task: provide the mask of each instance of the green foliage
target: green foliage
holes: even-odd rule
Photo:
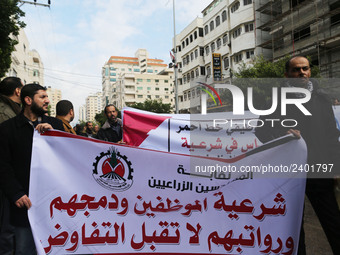
[[[19,34],[19,29],[25,27],[25,23],[19,19],[26,14],[17,6],[19,0],[1,0],[0,3],[0,77],[3,77],[9,68],[11,64],[11,54],[14,50],[14,47],[18,42],[14,40],[9,37],[11,34],[15,36]]]
[[[141,103],[135,103],[131,105],[130,106],[130,107],[139,109],[156,113],[170,113],[172,110],[171,104],[166,104],[162,103],[162,100],[154,100],[148,99]]]
[[[96,122],[100,124],[101,127],[105,122],[106,120],[106,115],[105,117],[104,111],[101,112],[96,114],[95,117]]]

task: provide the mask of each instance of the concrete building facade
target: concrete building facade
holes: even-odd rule
[[[143,102],[147,99],[162,99],[164,103],[173,103],[173,94],[171,93],[172,89],[173,79],[171,70],[165,70],[167,66],[162,59],[150,59],[146,49],[138,49],[135,54],[135,57],[111,56],[102,69],[102,89],[103,97],[102,102],[104,106],[110,103],[115,104],[120,109],[125,106],[138,102]],[[163,86],[167,86],[167,91]]]
[[[50,112],[51,116],[55,117],[56,115],[56,105],[61,99],[62,101],[62,94],[60,89],[56,89],[51,87],[52,86],[48,86],[47,88],[47,92],[50,102]]]
[[[256,47],[255,19],[254,4],[252,0],[214,0],[202,11],[203,17],[198,17],[182,31],[176,37],[176,56],[178,71],[178,83],[179,109],[182,111],[199,112],[201,88],[200,82],[211,85],[228,82],[232,75],[233,70],[237,70],[242,63],[251,64],[254,56],[260,54],[268,55],[269,50]]]
[[[12,38],[19,42],[14,46],[16,50],[12,52],[12,62],[10,67],[6,75],[7,76],[12,76],[19,77],[25,84],[32,83],[36,83],[44,86],[44,67],[39,54],[36,50],[30,50],[29,42],[23,29],[20,29],[18,36],[12,36]]]
[[[86,113],[85,115],[86,121],[95,121],[95,115],[98,113],[102,112],[103,108],[102,99],[102,93],[100,92],[95,93],[97,94],[90,95],[86,98],[85,109]]]
[[[303,55],[310,56],[313,64],[319,66],[322,77],[329,78],[335,78],[340,77],[340,2],[336,0],[317,0],[313,1],[301,0],[284,1],[282,0],[258,0],[255,6],[256,11],[257,37],[257,43],[259,47],[265,48],[271,51],[269,58],[274,61],[288,55]]]

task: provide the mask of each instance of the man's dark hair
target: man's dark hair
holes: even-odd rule
[[[16,88],[20,88],[24,86],[23,85],[20,78],[16,77],[8,77],[4,79],[3,79],[0,84],[0,94],[7,96],[12,96]]]
[[[73,104],[70,101],[66,100],[62,100],[58,102],[56,106],[56,114],[59,116],[66,116],[69,112],[71,109],[75,109],[73,108]]]
[[[21,101],[24,107],[25,105],[26,107],[25,97],[29,96],[32,100],[34,96],[39,90],[43,90],[45,91],[47,90],[46,87],[44,87],[38,84],[31,83],[26,85],[22,88],[20,98],[21,96]]]
[[[87,128],[88,126],[89,122],[90,123],[94,124],[93,123],[92,121],[87,121],[85,125]]]
[[[118,112],[118,111],[117,107],[113,104],[107,104],[109,105],[105,106],[104,110],[104,114],[107,115],[107,111],[106,113],[107,108],[113,106],[117,112]]]
[[[299,57],[307,59],[309,63],[309,66],[312,67],[312,65],[309,60],[306,56],[298,55],[297,56],[293,56],[288,59],[285,64],[285,72],[288,72],[289,70],[291,60],[295,58],[299,58]]]

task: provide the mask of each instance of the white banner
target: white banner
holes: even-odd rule
[[[236,157],[227,159],[212,159],[150,150],[119,145],[73,135],[63,132],[51,131],[41,135],[34,133],[29,196],[33,205],[29,212],[29,219],[39,254],[100,254],[117,253],[122,254],[135,253],[223,254],[296,254],[303,208],[305,182],[298,173],[286,172],[284,179],[256,178],[260,176],[240,171],[242,167],[253,166],[260,168],[274,166],[289,166],[293,164],[304,164],[306,160],[305,145],[302,140],[294,140],[284,143],[279,140],[266,147],[260,147]],[[209,171],[203,166],[214,166]],[[231,173],[223,171],[229,168]]]

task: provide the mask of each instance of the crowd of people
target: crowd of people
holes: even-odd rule
[[[71,123],[75,116],[73,105],[69,100],[61,100],[56,106],[56,118],[48,116],[49,99],[45,88],[37,84],[30,84],[24,85],[18,77],[7,77],[0,82],[0,90],[0,188],[1,215],[0,254],[11,255],[15,249],[15,255],[21,254],[26,255],[36,254],[33,238],[27,215],[27,211],[32,205],[29,195],[29,180],[33,133],[34,129],[41,133],[51,129],[55,129],[86,137],[117,143],[121,143],[123,134],[122,129],[122,122],[118,117],[118,109],[110,103],[104,109],[106,120],[102,127],[96,126],[90,121],[86,122],[84,129],[79,125],[72,127]],[[319,160],[326,162],[339,161],[340,152],[339,133],[336,128],[331,102],[318,87],[317,83],[309,79],[311,74],[309,61],[303,57],[293,57],[287,62],[285,76],[289,78],[299,78],[300,84],[288,83],[284,86],[297,86],[307,88],[312,96],[306,107],[311,111],[312,116],[297,115],[296,109],[288,109],[288,115],[294,119],[299,119],[299,125],[297,130],[289,130],[273,127],[266,127],[256,130],[256,134],[261,141],[265,142],[290,132],[297,137],[303,137],[307,143],[308,153],[308,163],[315,164]],[[334,180],[328,179],[313,179],[307,181],[306,193],[310,199],[325,232],[334,254],[340,254],[340,213],[331,184]],[[304,242],[304,234],[302,226],[298,250],[299,254],[306,254]],[[275,119],[281,119],[275,112],[271,118]]]

